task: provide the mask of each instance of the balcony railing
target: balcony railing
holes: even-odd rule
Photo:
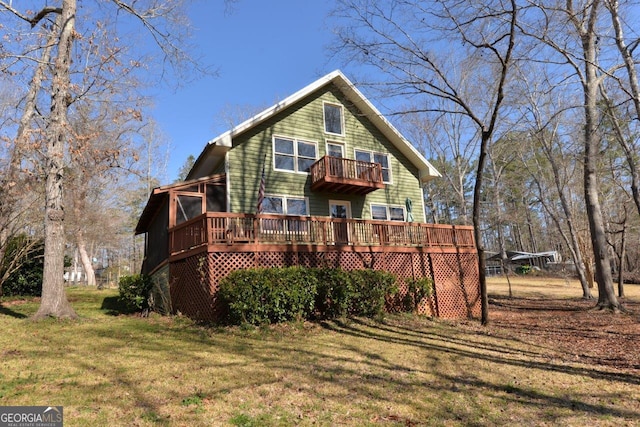
[[[383,180],[382,169],[380,163],[373,163],[349,159],[328,156],[324,156],[313,164],[310,168],[311,178],[311,190],[341,193],[346,194],[366,194],[377,189],[381,189],[385,187]]]
[[[174,254],[204,245],[265,244],[332,245],[380,246],[449,247],[474,248],[473,228],[469,226],[435,225],[430,224],[352,219],[339,219],[324,217],[291,216],[264,214],[259,215],[224,213],[206,213],[169,230],[170,252]]]

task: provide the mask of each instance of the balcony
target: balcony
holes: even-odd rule
[[[313,191],[363,195],[368,193],[385,187],[383,180],[381,165],[378,163],[373,163],[343,158],[324,156],[316,162],[310,167],[311,179],[311,190]]]
[[[198,248],[209,247],[209,251],[233,251],[239,247],[256,248],[267,246],[290,246],[294,251],[306,246],[310,251],[322,247],[350,247],[354,250],[370,251],[374,246],[379,249],[390,248],[434,248],[449,252],[474,249],[473,228],[469,226],[459,226],[353,219],[338,219],[325,217],[288,216],[282,215],[262,214],[258,215],[210,212],[174,227],[169,230],[169,240],[170,252],[172,256]]]

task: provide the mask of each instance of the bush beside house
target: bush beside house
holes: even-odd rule
[[[153,284],[150,276],[141,274],[135,274],[137,275],[122,276],[119,281],[119,301],[127,312],[146,312],[149,308],[149,298]]]
[[[284,267],[286,268],[260,268],[234,271],[220,281],[219,293],[227,307],[227,321],[232,324],[241,324],[245,323],[257,325],[299,320],[329,319],[345,316],[379,317],[383,315],[387,299],[393,299],[398,292],[395,275],[383,271],[365,270],[356,270],[348,271],[331,268]],[[423,286],[423,292],[413,291],[410,311],[428,294],[424,289],[425,283],[417,282]]]

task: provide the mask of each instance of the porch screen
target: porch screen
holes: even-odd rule
[[[224,212],[226,207],[225,187],[218,185],[206,185],[206,198],[207,212]]]
[[[198,216],[202,214],[202,197],[196,196],[178,195],[176,201],[176,225],[189,220]]]

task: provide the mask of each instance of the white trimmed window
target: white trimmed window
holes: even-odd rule
[[[325,132],[331,134],[340,135],[344,135],[344,122],[343,109],[342,105],[329,103],[323,103],[323,109]]]
[[[337,142],[329,141],[326,145],[326,151],[327,155],[332,157],[343,158],[344,156],[344,144]]]
[[[263,213],[281,214],[288,215],[304,216],[308,215],[308,201],[306,197],[281,196],[279,195],[265,195],[262,212]]]
[[[293,138],[279,137],[274,137],[273,141],[274,161],[274,166],[275,170],[287,171],[305,173],[309,173],[309,168],[317,159],[317,143],[299,140]]]
[[[308,216],[308,199],[305,197],[299,197],[272,195],[266,195],[263,202],[263,213],[280,214],[294,216]],[[281,233],[285,230],[292,233],[307,233],[307,224],[306,220],[301,221],[297,219],[280,219],[272,220],[267,218],[262,220],[262,227],[263,231],[271,233]]]
[[[361,161],[372,163],[377,163],[381,164],[382,174],[384,184],[385,183],[391,183],[392,181],[391,168],[390,164],[389,155],[385,153],[376,152],[363,150],[355,150],[355,159]]]
[[[371,204],[371,216],[373,220],[382,220],[401,221],[405,221],[405,208],[402,206],[398,206],[379,204]]]

